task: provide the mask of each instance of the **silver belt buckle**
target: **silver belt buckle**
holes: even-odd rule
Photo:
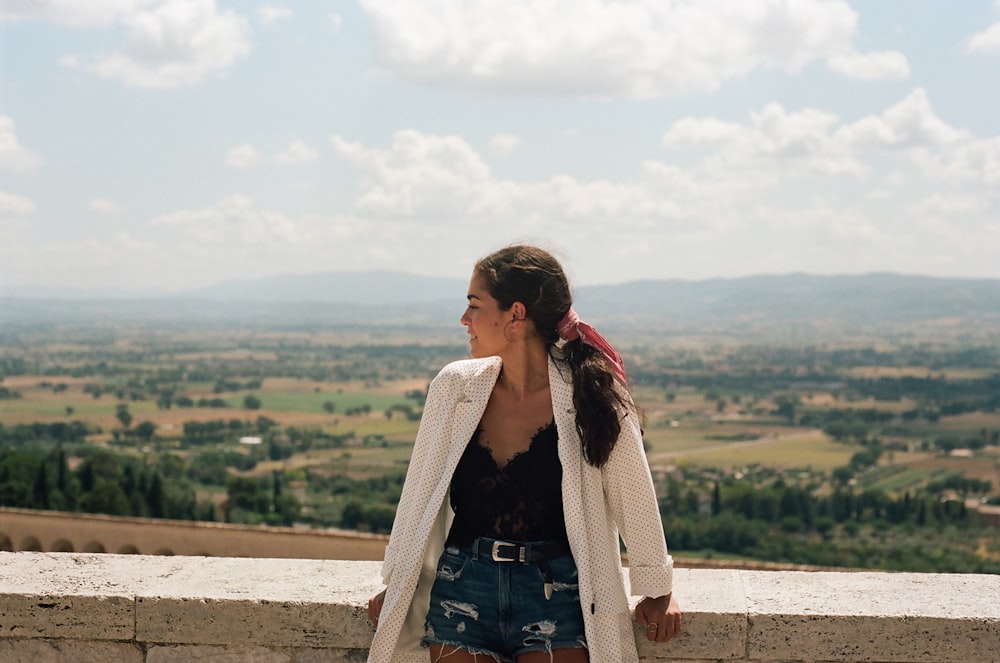
[[[513,558],[500,557],[499,550],[501,546],[509,546],[518,549],[518,562],[523,563],[525,559],[525,547],[515,544],[494,540],[492,547],[492,560],[497,562],[514,561],[516,560]]]

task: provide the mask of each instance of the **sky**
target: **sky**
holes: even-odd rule
[[[0,0],[0,288],[38,287],[129,292],[178,292],[226,281],[281,274],[381,270],[466,278],[477,258],[510,242],[531,242],[553,250],[577,285],[674,278],[694,280],[766,274],[858,274],[878,272],[1000,279],[1000,0],[309,0]]]

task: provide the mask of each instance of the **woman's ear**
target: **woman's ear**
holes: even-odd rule
[[[526,307],[520,301],[515,301],[512,305],[510,310],[513,320],[513,321],[524,320],[526,317]]]

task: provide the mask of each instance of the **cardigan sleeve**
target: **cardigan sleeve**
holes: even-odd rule
[[[439,443],[443,435],[443,426],[447,421],[447,414],[454,401],[452,394],[456,380],[447,366],[431,381],[406,474],[384,558],[381,573],[383,582],[387,585],[397,562],[397,554],[414,535],[413,529],[426,500],[424,493],[437,483],[426,481],[424,476],[429,470],[424,461],[432,455],[429,451],[432,446]]]
[[[622,422],[622,429],[618,440],[602,470],[605,494],[608,506],[628,553],[630,588],[632,595],[661,596],[672,593],[673,560],[668,551],[654,486],[643,446],[638,416],[631,407]]]

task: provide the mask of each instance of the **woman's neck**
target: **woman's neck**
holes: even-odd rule
[[[509,390],[521,395],[529,395],[549,387],[548,362],[548,354],[543,344],[539,348],[531,347],[525,347],[523,352],[515,352],[501,357],[502,365],[498,380],[505,390]]]

